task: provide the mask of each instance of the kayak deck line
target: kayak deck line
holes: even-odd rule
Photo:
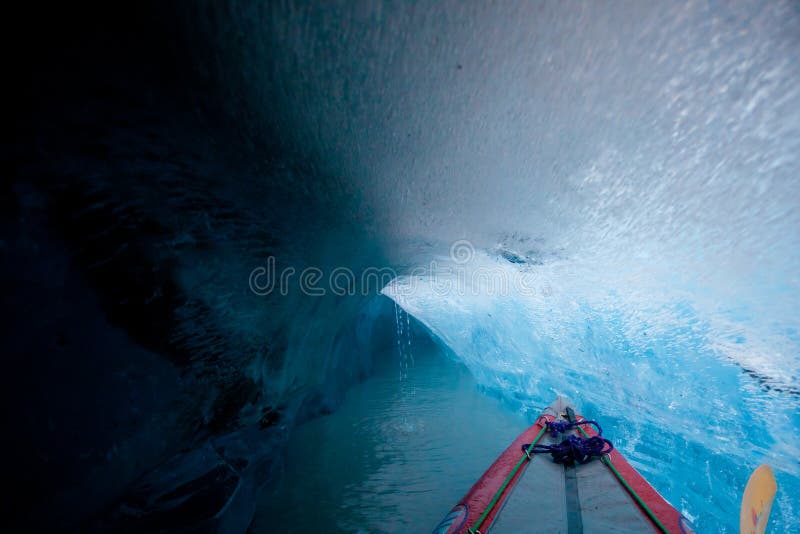
[[[434,534],[485,534],[491,529],[501,532],[531,531],[540,532],[600,532],[609,530],[639,532],[650,530],[658,532],[688,534],[693,532],[690,523],[653,488],[609,441],[604,438],[599,424],[574,413],[574,409],[559,396],[495,461],[434,530]],[[531,462],[536,453],[552,453],[553,461]],[[592,457],[599,457],[602,462],[592,462]]]
[[[617,469],[607,455],[600,458],[601,460],[614,474],[638,504],[658,528],[660,532],[667,534],[670,533],[658,517],[648,506],[630,485],[623,475]],[[587,437],[590,435],[582,428],[578,427],[581,432]]]
[[[469,534],[481,534],[479,529],[486,518],[493,510],[495,506],[510,482],[518,472],[521,466],[525,464],[525,458],[529,461],[533,460],[533,456],[530,453],[531,449],[535,446],[546,431],[546,425],[542,425],[540,430],[530,445],[522,447],[523,451],[523,455],[506,478],[501,486],[477,521],[472,527],[468,528]]]

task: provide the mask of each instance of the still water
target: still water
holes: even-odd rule
[[[444,354],[440,348],[426,340],[416,340],[400,357],[397,348],[380,356],[374,376],[349,391],[343,403],[335,413],[317,419],[292,430],[284,475],[279,484],[263,493],[250,532],[426,532],[433,528],[491,463],[528,424],[527,419],[496,399],[482,393],[465,367]],[[413,350],[413,364],[406,365],[407,350]]]

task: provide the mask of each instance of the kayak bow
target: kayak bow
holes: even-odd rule
[[[434,534],[470,534],[485,533],[490,529],[499,532],[636,532],[693,533],[691,525],[678,511],[663,498],[602,434],[599,424],[576,414],[572,406],[559,397],[503,452],[434,530]]]

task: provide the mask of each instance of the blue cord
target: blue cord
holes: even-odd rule
[[[599,435],[587,438],[582,438],[575,435],[570,435],[559,444],[547,445],[536,445],[526,444],[522,445],[523,452],[532,453],[551,453],[554,462],[570,466],[575,463],[584,464],[597,457],[610,453],[614,449],[613,445],[609,440],[602,437],[602,429],[596,421],[590,420],[583,420],[574,422],[559,421],[547,422],[547,427],[553,437],[566,433],[580,425],[593,424],[597,429]]]

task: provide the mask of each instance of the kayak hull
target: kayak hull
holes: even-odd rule
[[[499,456],[434,530],[434,534],[465,534],[469,532],[557,532],[647,532],[692,533],[692,528],[688,521],[652,487],[616,448],[603,457],[582,465],[568,466],[554,463],[548,454],[536,454],[529,461],[522,446],[536,442],[546,445],[558,443],[568,435],[551,436],[545,427],[548,421],[567,421],[568,408],[574,414],[574,408],[560,396]],[[580,425],[585,434],[576,429],[567,432],[583,437],[597,436],[597,432],[590,425]],[[573,420],[585,420],[582,416],[575,414]]]

